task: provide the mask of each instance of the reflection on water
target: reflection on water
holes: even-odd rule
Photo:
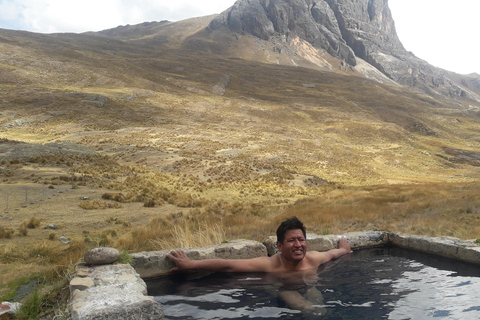
[[[480,267],[420,253],[394,248],[381,248],[358,251],[323,265],[317,270],[293,274],[206,274],[193,273],[177,275],[147,282],[149,293],[164,306],[166,319],[443,319],[480,320]]]

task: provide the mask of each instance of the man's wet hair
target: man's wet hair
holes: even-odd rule
[[[276,232],[277,237],[277,241],[281,243],[285,240],[285,235],[288,230],[290,230],[301,229],[305,238],[306,238],[306,229],[304,225],[298,218],[294,216],[282,222],[278,228]]]

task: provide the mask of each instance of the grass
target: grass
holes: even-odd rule
[[[120,250],[126,262],[131,252],[217,244],[230,239],[246,238],[260,241],[275,233],[276,226],[284,219],[295,214],[305,222],[310,233],[327,234],[373,229],[437,236],[447,235],[467,239],[479,239],[480,175],[475,150],[479,150],[478,117],[475,111],[401,88],[385,86],[362,78],[313,69],[282,66],[206,54],[191,46],[175,48],[175,41],[164,47],[132,45],[119,41],[110,44],[85,34],[75,42],[68,35],[38,36],[8,32],[0,49],[16,52],[2,74],[2,103],[0,107],[0,147],[6,156],[0,163],[0,202],[2,213],[0,224],[0,300],[9,298],[26,276],[45,278],[45,286],[55,286],[54,292],[37,290],[27,303],[26,318],[48,309],[65,310],[65,306],[53,303],[55,296],[65,300],[65,287],[74,266],[90,248],[101,245],[114,247]],[[223,96],[212,94],[212,87],[227,75],[230,79]],[[63,53],[52,49],[51,43],[69,48]],[[58,243],[59,236],[67,236],[71,242],[66,245]],[[23,126],[4,127],[19,119],[25,121]],[[53,232],[42,227],[54,222],[59,228]],[[470,161],[460,161],[459,155],[472,156]],[[306,88],[303,83],[314,84],[316,88]]]
[[[37,319],[43,306],[43,302],[40,296],[39,295],[37,290],[35,290],[31,296],[27,299],[24,302],[18,313],[16,314],[16,318],[20,320],[24,320]]]
[[[151,240],[155,247],[164,249],[173,248],[184,248],[199,247],[222,243],[228,239],[226,229],[218,224],[211,224],[207,222],[198,222],[190,223],[186,220],[183,219],[174,223],[171,222],[163,223],[162,224],[171,230],[169,234],[158,239]]]

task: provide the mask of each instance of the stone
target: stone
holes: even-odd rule
[[[432,237],[413,235],[398,233],[389,233],[389,243],[396,246],[428,253],[459,260],[480,265],[480,247],[474,243],[451,237]]]
[[[246,240],[234,240],[228,242],[213,246],[198,248],[183,249],[190,259],[197,260],[217,258],[230,259],[244,259],[265,256],[267,256],[267,248],[261,243],[256,241]],[[149,278],[164,275],[170,273],[170,269],[176,265],[165,256],[172,250],[161,250],[163,251],[141,252],[132,254],[134,261],[133,266],[142,278]]]
[[[76,277],[71,280],[69,285],[70,291],[70,292],[74,292],[76,290],[84,291],[88,288],[93,287],[95,284],[92,278],[88,277]]]
[[[323,1],[316,2],[309,0],[293,0],[263,1],[242,0],[236,2],[231,8],[213,19],[209,26],[210,30],[215,30],[225,25],[229,27],[234,31],[240,33],[248,33],[264,40],[268,40],[279,34],[286,35],[291,38],[298,37],[311,43],[314,47],[324,49],[333,56],[346,61],[352,65],[356,65],[355,55],[342,38],[335,15],[328,4]]]
[[[79,266],[84,279],[77,277],[70,282],[71,298],[69,303],[72,320],[87,320],[108,319],[123,320],[132,319],[159,320],[163,319],[163,307],[151,297],[147,296],[147,289],[145,283],[130,265],[125,264],[109,265],[98,265],[88,266],[83,264]]]
[[[85,263],[90,265],[94,265],[109,264],[113,263],[117,261],[120,255],[119,251],[117,249],[108,247],[98,247],[89,250],[85,253],[84,258]]]
[[[63,236],[62,235],[59,239],[60,242],[64,244],[69,244],[70,242],[70,241],[67,237]]]
[[[54,230],[58,229],[58,226],[54,224],[50,224],[46,226],[45,229],[50,229]]]
[[[0,320],[4,320],[13,319],[20,308],[21,308],[22,304],[17,302],[1,302],[0,305]]]

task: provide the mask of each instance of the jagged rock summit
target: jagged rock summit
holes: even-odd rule
[[[406,53],[396,34],[393,20],[386,1],[380,0],[366,0],[360,1],[340,0],[242,0],[236,2],[234,6],[217,17],[210,23],[210,29],[214,30],[224,25],[228,25],[235,32],[245,32],[266,40],[277,34],[293,37],[297,36],[316,47],[324,49],[331,55],[341,59],[353,66],[357,65],[356,56],[368,61],[369,55],[372,51],[382,50],[389,53],[398,52]]]
[[[308,42],[315,48],[322,49],[332,56],[343,61],[352,67],[358,66],[359,59],[364,60],[394,82],[418,89],[431,95],[439,95],[449,98],[469,98],[480,102],[479,91],[468,85],[472,81],[471,76],[466,76],[460,81],[453,73],[437,68],[418,58],[404,48],[396,33],[395,25],[387,0],[239,0],[230,8],[213,19],[208,28],[213,31],[225,26],[238,33],[250,34],[264,40],[282,37],[289,39],[297,37]],[[368,77],[362,67],[356,70]]]

